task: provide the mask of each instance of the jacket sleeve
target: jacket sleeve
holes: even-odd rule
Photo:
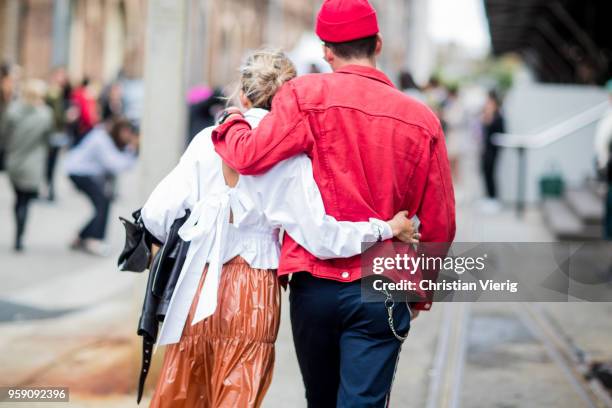
[[[141,213],[144,224],[147,230],[157,239],[162,242],[166,241],[168,233],[175,220],[185,215],[185,211],[188,206],[188,200],[190,193],[190,188],[187,167],[180,162],[156,187],[151,194],[142,209]]]
[[[213,131],[212,138],[216,151],[223,159],[227,163],[241,174],[246,175],[262,174],[279,162],[300,153],[310,153],[313,146],[313,139],[305,113],[301,111],[294,89],[293,85],[290,81],[280,89],[274,98],[271,111],[253,131],[244,119],[236,119],[225,123],[219,126]]]
[[[424,167],[428,169],[425,179],[425,185],[417,214],[421,222],[421,242],[452,242],[455,235],[455,209],[454,194],[450,169],[445,143],[445,138],[440,128],[438,135],[431,140],[428,158],[429,162]]]
[[[361,254],[363,242],[375,242],[379,237],[384,240],[393,238],[391,227],[384,221],[372,219],[368,222],[354,222],[340,221],[326,214],[322,197],[313,177],[311,161],[304,155],[298,155],[282,162],[263,175],[255,177],[242,176],[240,188],[246,189],[250,197],[254,199],[255,204],[273,226],[284,229],[296,242],[316,257],[320,259],[344,258]]]
[[[431,139],[429,147],[429,154],[425,155],[425,159],[429,163],[423,163],[422,170],[427,172],[422,176],[425,182],[420,204],[416,211],[421,223],[420,229],[421,239],[428,256],[438,256],[445,257],[455,236],[456,227],[455,220],[455,207],[453,187],[449,163],[445,143],[443,131],[439,127],[437,135]],[[423,271],[423,279],[436,280],[438,275],[438,270]],[[431,308],[431,301],[413,304],[413,308],[420,310],[427,310]],[[426,243],[442,243],[439,245],[427,245]]]

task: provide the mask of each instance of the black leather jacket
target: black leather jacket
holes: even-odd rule
[[[158,336],[159,324],[164,320],[190,244],[180,239],[178,232],[190,214],[188,210],[183,218],[175,220],[170,229],[165,243],[158,242],[146,229],[142,221],[139,210],[133,213],[134,222],[120,218],[126,230],[126,241],[124,249],[119,257],[118,265],[121,270],[136,272],[143,272],[149,265],[152,243],[161,244],[161,248],[155,255],[151,264],[140,318],[138,324],[137,334],[143,338],[142,361],[138,389],[137,402],[139,403],[142,397],[146,380],[151,362],[153,348]]]
[[[159,325],[164,319],[189,248],[189,243],[179,238],[178,231],[190,215],[188,210],[184,217],[175,220],[170,230],[166,241],[155,255],[150,270],[141,315],[138,326],[137,334],[143,337],[143,348],[141,368],[138,389],[137,402],[139,403],[143,394],[145,382],[149,371],[153,348],[158,336]]]

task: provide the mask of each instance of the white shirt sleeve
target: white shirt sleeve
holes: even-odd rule
[[[354,256],[362,252],[362,242],[372,242],[389,239],[393,236],[390,226],[384,221],[373,219],[368,222],[357,222],[337,221],[334,217],[326,215],[323,201],[319,190],[313,177],[312,164],[306,155],[297,155],[278,164],[265,174],[257,176],[241,176],[238,188],[244,189],[253,199],[256,205],[264,214],[270,223],[277,227],[281,227],[299,244],[319,259],[343,258]]]
[[[197,135],[182,156],[179,162],[169,174],[165,176],[155,188],[147,200],[141,211],[143,222],[148,231],[160,241],[165,242],[170,229],[175,220],[184,216],[187,209],[191,207],[200,192],[199,169],[200,164],[197,159],[199,149],[203,149],[201,142],[202,138]]]
[[[189,197],[191,193],[191,178],[189,175],[188,167],[183,162],[179,162],[179,164],[158,184],[149,197],[141,211],[141,215],[145,226],[149,232],[162,242],[165,242],[168,233],[175,220],[185,215],[185,211],[188,207]]]

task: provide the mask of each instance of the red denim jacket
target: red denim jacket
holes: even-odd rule
[[[387,220],[400,210],[408,210],[411,217],[416,214],[421,222],[422,242],[452,242],[455,232],[455,214],[453,190],[444,137],[439,121],[426,106],[397,90],[385,74],[373,68],[351,65],[334,73],[306,75],[292,80],[282,87],[274,98],[271,111],[254,131],[244,120],[238,119],[226,122],[213,132],[214,148],[226,162],[242,174],[261,174],[279,162],[299,153],[305,153],[312,159],[314,176],[323,198],[327,213],[339,220],[363,221],[371,217]],[[291,237],[285,235],[280,259],[279,276],[299,271],[307,271],[318,277],[342,281],[353,281],[361,278],[360,256],[345,259],[319,260],[297,244]],[[431,304],[423,301],[417,309],[429,309]]]

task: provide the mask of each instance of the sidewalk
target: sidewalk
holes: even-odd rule
[[[66,178],[58,174],[58,201],[52,204],[42,200],[34,203],[31,209],[25,241],[26,251],[21,254],[12,253],[12,191],[4,173],[0,173],[0,224],[6,225],[0,237],[0,298],[2,312],[0,322],[0,385],[50,385],[71,387],[71,406],[90,406],[87,401],[109,394],[127,393],[133,388],[135,364],[133,357],[136,311],[134,291],[135,276],[117,272],[114,258],[97,258],[69,250],[69,244],[90,213],[89,203],[73,189]],[[116,221],[118,214],[128,214],[135,197],[130,197],[128,186],[134,185],[135,174],[131,174],[124,180],[121,197],[113,208],[109,230],[110,243],[115,254],[122,247],[121,225]],[[119,402],[115,406],[127,406]]]

